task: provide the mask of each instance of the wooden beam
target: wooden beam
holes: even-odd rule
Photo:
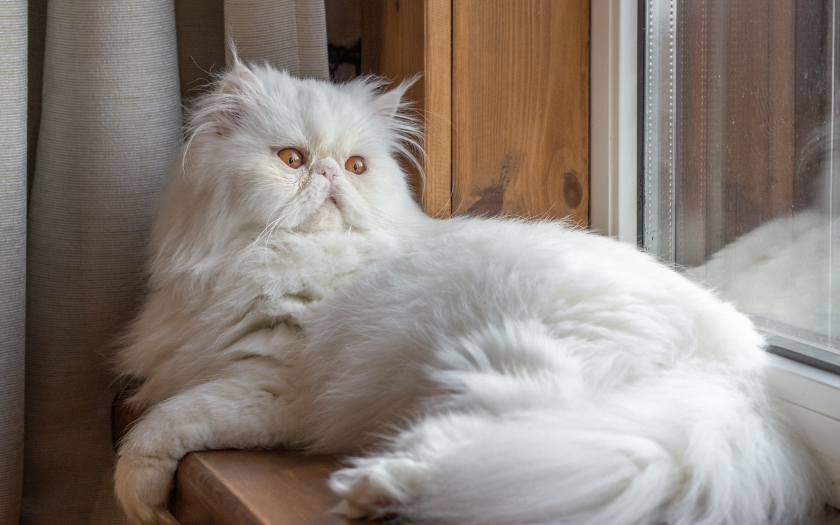
[[[453,214],[500,215],[555,218],[569,217],[582,226],[588,225],[589,191],[589,0],[520,0],[516,2],[477,0],[454,0],[452,20],[452,118],[454,130],[453,145]]]
[[[341,466],[332,456],[309,456],[292,452],[268,451],[243,451],[228,450],[190,453],[181,460],[176,475],[175,490],[169,506],[181,525],[345,525],[353,522],[330,511],[341,501],[327,486],[327,477]]]
[[[425,0],[425,30],[424,37],[425,71],[424,81],[425,95],[424,107],[425,139],[427,151],[425,192],[423,196],[423,208],[431,215],[445,218],[451,215],[452,173],[452,122],[451,118],[452,98],[452,0]]]
[[[362,73],[380,75],[398,83],[419,74],[423,75],[407,93],[407,99],[413,102],[423,125],[426,154],[424,161],[425,186],[421,174],[410,168],[411,185],[425,211],[432,216],[446,217],[450,215],[451,166],[451,0],[374,0],[362,2]]]

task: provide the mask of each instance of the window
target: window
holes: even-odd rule
[[[840,0],[593,0],[591,42],[591,228],[634,244],[679,267],[692,277],[713,287],[751,316],[778,356],[771,356],[770,380],[777,396],[785,401],[836,482],[834,505],[840,507],[840,348],[840,126],[836,119],[840,116]]]
[[[688,269],[689,274],[710,285],[752,317],[773,346],[773,351],[840,372],[840,220],[840,157],[835,153],[838,138],[835,67],[838,63],[834,0],[682,0],[647,0],[641,20],[643,75],[639,240],[644,249]]]

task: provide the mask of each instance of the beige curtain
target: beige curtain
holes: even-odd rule
[[[224,0],[225,23],[228,39],[234,42],[238,56],[244,61],[266,62],[289,71],[292,75],[328,79],[327,43],[323,0],[316,2],[309,0],[287,1],[260,1]],[[311,60],[314,56],[323,57],[323,60]]]
[[[145,245],[158,197],[166,183],[170,159],[181,140],[181,101],[193,97],[223,65],[225,55],[225,27],[244,59],[268,62],[302,76],[328,77],[323,0],[246,1],[242,0],[57,0],[28,2],[31,17],[27,29],[27,2],[20,0],[0,3],[0,247],[0,487],[0,524],[122,523],[123,518],[113,499],[111,485],[114,456],[110,439],[110,406],[117,386],[110,368],[113,341],[137,307],[143,284]],[[37,144],[26,227],[27,149],[27,39],[29,43],[29,145]],[[47,23],[38,23],[43,11]]]
[[[0,48],[2,52],[0,63],[0,524],[15,523],[19,512],[23,461],[24,312],[25,308],[26,187],[27,15],[27,2],[23,0],[0,2]]]

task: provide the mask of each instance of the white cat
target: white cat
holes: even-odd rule
[[[123,441],[115,474],[116,493],[131,520],[144,523],[173,521],[164,508],[177,462],[186,452],[205,449],[292,446],[319,453],[362,454],[330,479],[348,515],[374,517],[395,512],[419,521],[460,524],[782,524],[802,522],[825,498],[827,484],[764,390],[764,344],[746,318],[708,292],[629,246],[557,223],[470,219],[432,220],[413,201],[395,156],[411,144],[416,129],[399,108],[405,85],[385,94],[369,79],[338,85],[296,79],[270,68],[237,64],[193,112],[191,138],[182,151],[153,236],[149,295],[121,353],[120,371],[144,380],[133,401],[154,406]]]

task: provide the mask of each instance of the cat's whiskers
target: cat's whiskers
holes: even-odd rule
[[[267,223],[265,227],[259,235],[250,243],[249,242],[249,247],[252,248],[265,236],[270,235],[272,226],[279,221],[283,219],[283,213],[281,213],[279,217],[273,221]],[[291,203],[287,202],[280,205],[276,208],[270,213],[269,217],[280,211]]]
[[[303,202],[297,202],[294,208],[288,210],[284,210],[279,217],[275,220],[269,225],[267,227],[268,230],[265,236],[265,247],[268,251],[268,244],[269,240],[274,234],[281,226],[284,221],[290,217],[302,206]]]
[[[288,202],[282,204],[273,210],[270,216],[278,212],[281,212],[277,218],[267,224],[260,234],[248,243],[247,249],[248,253],[244,260],[250,259],[253,251],[262,240],[264,241],[263,248],[264,248],[262,261],[264,266],[269,267],[269,262],[266,255],[271,252],[269,245],[270,239],[283,221],[301,205],[299,203],[293,210],[280,211],[289,206],[293,202]],[[275,285],[277,284],[276,279],[270,274]]]
[[[388,228],[387,228],[382,225],[376,225],[381,229],[391,231],[396,231],[401,225],[411,224],[411,221],[406,220],[403,218],[391,215],[371,205],[363,199],[354,199],[354,205],[363,208],[366,212],[379,218],[388,223]],[[348,196],[345,194],[340,192],[337,188],[335,194],[340,200]],[[391,230],[387,230],[389,228],[394,228]]]
[[[277,229],[281,227],[281,223],[293,215],[303,204],[303,202],[298,202],[295,207],[290,210],[285,211],[277,220],[273,222],[266,238],[266,248],[267,246],[268,240],[274,233]]]

